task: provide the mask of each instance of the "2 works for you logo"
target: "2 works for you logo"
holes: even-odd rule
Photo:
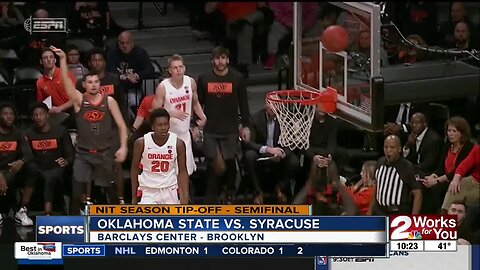
[[[390,216],[390,239],[393,240],[457,240],[457,221],[456,216],[450,215],[402,215],[400,216]]]
[[[30,34],[34,33],[45,32],[67,32],[67,22],[66,18],[36,18],[30,17],[25,20],[24,25],[25,30],[29,32]]]

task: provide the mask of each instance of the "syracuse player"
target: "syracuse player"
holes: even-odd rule
[[[138,204],[137,193],[137,189],[142,192],[140,204],[188,204],[189,200],[189,181],[186,166],[186,151],[184,142],[178,138],[176,134],[169,132],[170,122],[170,115],[164,108],[153,110],[150,115],[150,121],[153,131],[146,134],[142,137],[137,139],[134,144],[133,155],[131,170],[132,192],[132,204]]]

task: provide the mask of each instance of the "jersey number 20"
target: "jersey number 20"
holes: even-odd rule
[[[155,160],[151,162],[153,163],[152,164],[151,171],[156,173],[161,172],[168,172],[169,170],[169,162],[167,161],[161,161]]]

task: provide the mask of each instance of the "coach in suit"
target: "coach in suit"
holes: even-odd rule
[[[279,203],[287,203],[287,197],[285,193],[288,187],[288,181],[294,177],[295,173],[299,166],[299,161],[296,155],[290,149],[281,147],[279,144],[280,129],[278,121],[274,113],[267,103],[264,108],[254,115],[252,120],[251,137],[248,142],[244,142],[246,169],[248,174],[251,178],[256,192],[254,204],[263,204],[263,193],[262,188],[266,183],[258,178],[260,174],[264,174],[263,180],[267,180],[274,181],[275,193]],[[262,160],[257,159],[262,158]]]
[[[408,137],[407,141],[403,148],[403,153],[404,157],[415,165],[419,169],[420,179],[433,173],[439,163],[442,141],[441,137],[432,129],[428,128],[427,120],[424,114],[416,112],[411,118],[410,122],[411,128],[411,132]],[[436,188],[427,188],[423,186],[422,190],[424,199],[422,204],[421,213],[424,214],[433,214],[437,213],[441,206],[440,201],[436,199],[442,196],[440,190]]]
[[[434,172],[438,164],[441,150],[442,140],[440,136],[432,129],[428,128],[426,116],[423,113],[417,112],[411,118],[410,122],[411,130],[406,143],[403,148],[403,156],[417,166],[424,175],[429,175]]]

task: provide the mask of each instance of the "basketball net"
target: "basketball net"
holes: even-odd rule
[[[279,144],[283,147],[287,147],[291,150],[298,149],[307,149],[309,146],[309,141],[310,131],[317,105],[317,101],[320,96],[319,93],[305,90],[285,90],[283,91],[274,91],[267,94],[266,100],[269,105],[277,117],[280,127]]]

